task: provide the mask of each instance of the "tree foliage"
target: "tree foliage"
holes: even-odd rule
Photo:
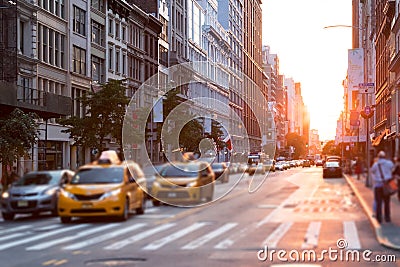
[[[37,120],[39,117],[34,113],[24,113],[21,109],[16,108],[11,112],[9,116],[3,119],[0,119],[0,163],[6,165],[10,165],[20,157],[26,156],[28,152],[37,141],[38,137],[38,126]]]
[[[306,156],[307,151],[305,138],[304,137],[297,134],[298,133],[291,132],[293,133],[288,133],[286,136],[287,146],[293,146],[294,148],[294,153],[293,157],[296,159],[297,159],[302,156]]]
[[[89,92],[79,99],[83,107],[86,107],[86,116],[82,118],[74,116],[69,118],[60,120],[59,123],[65,126],[69,126],[69,128],[63,131],[69,133],[71,138],[73,138],[77,145],[98,149],[99,151],[103,151],[105,138],[110,135],[116,138],[122,152],[122,128],[126,107],[129,102],[129,98],[125,94],[125,88],[122,84],[122,81],[110,80],[107,84],[103,85],[102,89],[96,92]]]
[[[333,140],[329,140],[324,146],[322,150],[322,154],[327,155],[335,155],[339,156],[341,152],[340,149],[340,147],[335,145],[335,141]]]

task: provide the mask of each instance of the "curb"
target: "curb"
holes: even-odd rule
[[[385,237],[382,233],[382,227],[374,217],[372,217],[372,210],[370,206],[370,204],[366,203],[366,202],[357,188],[354,183],[351,179],[347,174],[343,175],[358,199],[361,205],[369,220],[371,225],[375,230],[375,234],[377,239],[380,244],[386,247],[398,250],[400,250],[400,246],[397,245],[393,243]]]

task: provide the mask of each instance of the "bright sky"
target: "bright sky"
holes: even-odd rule
[[[277,54],[280,62],[280,74],[293,78],[295,82],[301,82],[303,100],[310,114],[311,129],[317,129],[321,140],[334,139],[336,131],[336,122],[343,107],[343,90],[342,81],[346,78],[347,68],[347,51],[352,47],[351,28],[339,27],[324,29],[325,26],[336,25],[352,25],[352,0],[262,0],[263,18],[263,45],[269,45],[272,53]]]

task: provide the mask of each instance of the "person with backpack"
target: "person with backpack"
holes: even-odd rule
[[[374,197],[376,205],[376,218],[379,223],[382,223],[382,207],[384,204],[384,216],[386,222],[391,222],[390,209],[390,195],[385,195],[384,193],[383,186],[384,182],[390,180],[392,177],[392,172],[394,168],[394,163],[390,160],[386,159],[386,155],[384,151],[379,151],[378,155],[378,159],[373,165],[370,170],[373,181],[373,187]]]

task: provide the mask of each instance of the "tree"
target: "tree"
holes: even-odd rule
[[[125,94],[125,88],[122,84],[122,80],[110,80],[107,84],[103,85],[102,89],[96,92],[90,92],[79,99],[83,107],[86,107],[86,117],[80,118],[75,116],[65,119],[59,120],[59,123],[65,126],[69,126],[68,129],[63,131],[69,133],[71,138],[73,138],[77,145],[98,149],[98,151],[103,151],[105,138],[109,135],[115,137],[120,148],[121,153],[122,151],[122,128],[126,107],[129,102],[129,98]]]
[[[287,146],[293,146],[294,148],[294,153],[293,158],[297,159],[302,156],[303,156],[307,153],[306,146],[306,142],[304,137],[297,134],[298,133],[291,132],[293,133],[288,133],[286,136]]]
[[[5,166],[10,166],[15,161],[19,158],[28,155],[28,152],[37,141],[38,137],[38,128],[39,124],[37,122],[38,116],[34,113],[24,113],[21,109],[16,108],[11,112],[9,116],[3,119],[0,119],[0,162]]]
[[[340,147],[335,145],[335,141],[333,140],[329,140],[325,145],[322,150],[322,154],[327,155],[335,155],[339,156],[341,154]]]

